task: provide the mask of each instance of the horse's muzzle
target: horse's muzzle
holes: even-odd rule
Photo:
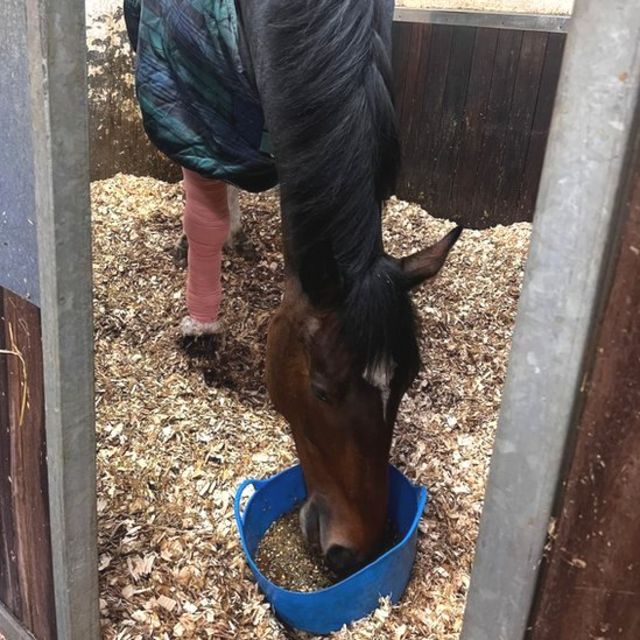
[[[320,510],[315,500],[309,499],[303,506],[300,511],[300,525],[304,536],[308,544],[314,547],[320,547]]]
[[[330,546],[325,555],[325,561],[328,568],[338,576],[342,578],[356,571],[363,563],[359,562],[355,553],[351,550],[343,546],[335,544]]]
[[[310,546],[321,552],[329,569],[342,579],[359,568],[363,563],[359,561],[357,553],[345,546],[331,542],[326,529],[328,514],[327,509],[323,508],[322,502],[310,497],[300,510],[300,523],[303,535]]]

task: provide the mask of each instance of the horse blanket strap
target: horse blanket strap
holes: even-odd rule
[[[278,181],[259,98],[241,61],[239,50],[239,25],[235,0],[124,0],[124,12],[129,38],[136,53],[136,90],[146,132],[153,144],[169,157],[184,167],[206,177],[224,180],[250,191],[260,191],[273,187]]]

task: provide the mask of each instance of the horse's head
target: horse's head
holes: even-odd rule
[[[270,394],[276,408],[291,424],[308,491],[308,499],[301,511],[301,527],[306,538],[320,547],[328,565],[339,574],[348,574],[364,564],[379,551],[386,527],[388,483],[388,462],[392,433],[400,400],[417,374],[418,357],[384,359],[373,367],[363,367],[357,359],[342,326],[342,309],[340,305],[314,305],[303,292],[298,280],[293,276],[288,278],[283,299],[269,329],[267,364],[267,381]],[[438,272],[460,232],[457,228],[435,245],[404,259],[393,261],[406,288],[417,286]],[[404,326],[413,327],[412,318],[407,318]],[[411,307],[407,306],[404,312],[411,315]]]

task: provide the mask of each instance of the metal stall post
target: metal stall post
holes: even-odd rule
[[[628,159],[638,121],[638,94],[640,83],[640,5],[634,0],[578,0],[570,29],[535,218],[528,263],[517,320],[462,633],[463,640],[520,640],[525,634],[554,503],[562,481],[565,450],[572,439],[584,396],[583,379],[592,349],[594,332],[608,291],[607,273],[611,266],[612,249],[618,246],[623,189],[628,186]]]
[[[10,640],[93,640],[99,638],[96,526],[96,488],[92,337],[91,250],[86,92],[84,0],[3,0],[0,4],[0,258],[0,635]]]

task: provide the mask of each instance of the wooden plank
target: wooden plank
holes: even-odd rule
[[[437,215],[441,212],[446,217],[451,207],[450,196],[458,158],[463,140],[464,114],[471,71],[476,34],[476,28],[462,27],[454,30],[450,53],[450,58],[442,104],[442,113],[438,134],[435,140],[435,161],[432,169],[433,203],[430,210],[433,215]]]
[[[532,621],[531,640],[573,640],[577,638],[616,638],[634,640],[640,637],[640,510],[637,505],[640,489],[640,306],[640,141],[637,134],[631,173],[622,201],[623,211],[622,239],[614,259],[612,283],[595,342],[592,366],[585,387],[586,396],[559,511],[557,531],[539,587],[539,599]]]
[[[20,623],[18,619],[0,602],[0,640],[36,640],[33,635],[26,630]]]
[[[482,227],[492,219],[493,207],[497,193],[497,177],[503,165],[507,134],[506,124],[508,121],[515,87],[516,73],[523,37],[523,31],[500,31],[498,38],[498,42],[483,136],[482,148],[476,159],[477,169],[471,212],[472,218]]]
[[[539,184],[542,171],[551,121],[560,74],[566,40],[566,36],[559,34],[549,34],[547,44],[544,63],[539,86],[533,123],[523,171],[520,181],[520,191],[517,203],[517,220],[523,220],[531,219],[535,208]]]
[[[414,139],[417,146],[412,158],[417,161],[413,176],[420,181],[424,202],[430,210],[435,206],[436,200],[434,173],[438,146],[441,136],[440,124],[442,117],[444,96],[453,35],[452,27],[434,26],[432,30],[429,55],[418,90],[419,101],[416,118]]]
[[[473,54],[473,59],[467,91],[467,95],[463,119],[462,141],[453,176],[450,195],[451,209],[460,221],[469,222],[468,212],[471,205],[471,198],[476,181],[477,159],[482,146],[483,132],[486,122],[490,90],[498,40],[498,31],[491,29],[477,29]]]
[[[422,125],[419,115],[421,111],[421,103],[424,92],[424,78],[429,58],[432,30],[430,25],[395,25],[393,34],[394,40],[393,56],[396,109],[399,115],[399,132],[403,158],[402,167],[416,170],[416,161],[423,156],[419,145],[423,140]],[[398,181],[398,185],[409,185],[412,173],[405,173],[401,167],[401,174]]]
[[[25,627],[41,640],[52,640],[56,639],[52,563],[50,540],[44,413],[44,386],[40,320],[38,308],[5,289],[4,294],[4,341],[11,351],[21,355],[7,358],[7,379],[11,449],[11,478],[16,558],[22,607],[20,618]]]
[[[396,7],[394,14],[394,20],[400,22],[438,24],[459,27],[485,28],[547,32],[559,32],[566,33],[571,17],[564,15],[553,15],[506,12],[501,13],[485,11],[446,10],[419,8]]]
[[[395,22],[392,27],[392,40],[393,46],[392,61],[394,102],[397,116],[399,121],[403,120],[408,81],[407,77],[411,60],[409,43],[413,29],[412,25],[402,25]],[[402,69],[405,73],[399,73],[397,69]]]
[[[22,614],[18,573],[16,562],[15,531],[13,508],[11,472],[11,432],[9,418],[9,396],[7,362],[9,358],[16,357],[7,353],[0,353],[0,600],[15,617],[20,618]],[[0,286],[0,352],[5,352],[9,350],[5,340],[4,299],[3,290]]]
[[[392,61],[393,65],[394,98],[398,119],[403,122],[409,117],[415,104],[416,97],[413,89],[417,76],[417,70],[421,61],[428,52],[428,38],[430,30],[422,25],[415,25],[394,23],[392,29],[393,53]]]
[[[497,191],[493,214],[493,220],[513,221],[514,213],[517,209],[521,180],[524,170],[532,129],[549,34],[534,32],[523,33],[522,42],[513,98],[507,124],[504,155],[497,178]]]

